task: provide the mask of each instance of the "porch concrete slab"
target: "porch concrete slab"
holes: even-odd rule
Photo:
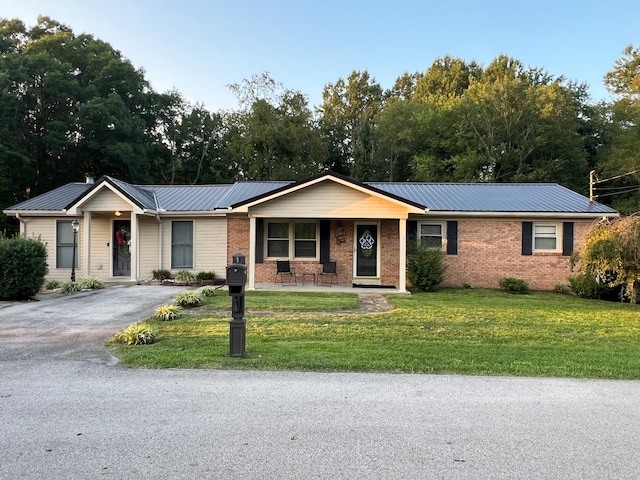
[[[346,293],[352,293],[357,295],[364,294],[372,294],[381,295],[398,293],[407,294],[411,293],[407,291],[401,292],[396,288],[368,287],[354,287],[351,285],[328,285],[324,286],[307,283],[303,286],[299,280],[297,285],[294,284],[290,285],[286,283],[283,285],[280,283],[255,283],[255,291],[293,291],[297,292]]]

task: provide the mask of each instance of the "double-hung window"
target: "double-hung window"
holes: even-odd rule
[[[266,251],[267,257],[276,258],[317,258],[318,242],[318,228],[316,222],[294,221],[269,221],[266,226],[267,234]]]
[[[56,221],[56,268],[72,268],[73,251],[74,233],[71,221]],[[75,266],[78,267],[78,249],[76,244],[76,249]]]
[[[558,243],[558,233],[559,229],[557,224],[546,224],[534,223],[533,228],[533,251],[548,252],[555,252],[559,250]]]
[[[436,249],[443,249],[445,244],[444,239],[444,224],[439,222],[432,223],[420,222],[418,225],[418,233],[419,241],[421,245]]]
[[[193,268],[193,221],[172,221],[171,244],[171,268]]]

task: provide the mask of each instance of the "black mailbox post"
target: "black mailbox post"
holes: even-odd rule
[[[240,253],[233,255],[233,264],[226,266],[226,281],[231,299],[231,307],[232,319],[230,323],[230,357],[246,357],[246,322],[244,317],[245,291],[247,272],[244,255]]]

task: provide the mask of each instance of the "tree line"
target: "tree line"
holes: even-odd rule
[[[640,50],[629,45],[603,80],[616,101],[592,103],[586,85],[550,75],[544,69],[527,67],[518,60],[501,54],[487,66],[447,56],[435,60],[424,72],[402,73],[391,89],[385,89],[366,71],[355,71],[324,86],[321,106],[310,106],[307,95],[287,88],[263,72],[229,87],[238,98],[239,109],[215,112],[186,100],[179,91],[155,92],[142,71],[108,43],[88,34],[75,34],[69,27],[48,17],[39,17],[35,26],[29,28],[19,19],[0,19],[0,205],[4,208],[74,180],[82,180],[84,173],[110,175],[132,183],[202,184],[231,182],[235,180],[297,180],[328,169],[365,181],[504,182],[557,182],[586,195],[590,170],[596,170],[598,179],[618,178],[597,184],[597,199],[627,213],[638,211],[638,173],[640,163]],[[6,218],[0,218],[0,230],[7,227]]]

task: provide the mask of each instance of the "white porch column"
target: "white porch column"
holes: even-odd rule
[[[138,280],[139,260],[139,238],[138,217],[133,210],[131,213],[131,241],[130,250],[131,266],[130,264],[131,272],[130,278],[133,282]]]
[[[407,252],[406,231],[406,219],[399,219],[399,256],[400,254],[399,263],[399,283],[400,281],[399,290],[400,293],[406,293],[406,256]]]
[[[92,216],[91,212],[84,211],[83,223],[82,238],[83,244],[81,257],[83,261],[82,262],[82,271],[84,277],[89,277],[91,270],[91,244],[90,240],[91,236],[91,220]]]
[[[256,218],[250,215],[250,229],[249,233],[250,237],[250,251],[245,254],[249,257],[248,273],[247,271],[248,279],[248,283],[247,290],[255,290],[255,253],[256,231]]]

